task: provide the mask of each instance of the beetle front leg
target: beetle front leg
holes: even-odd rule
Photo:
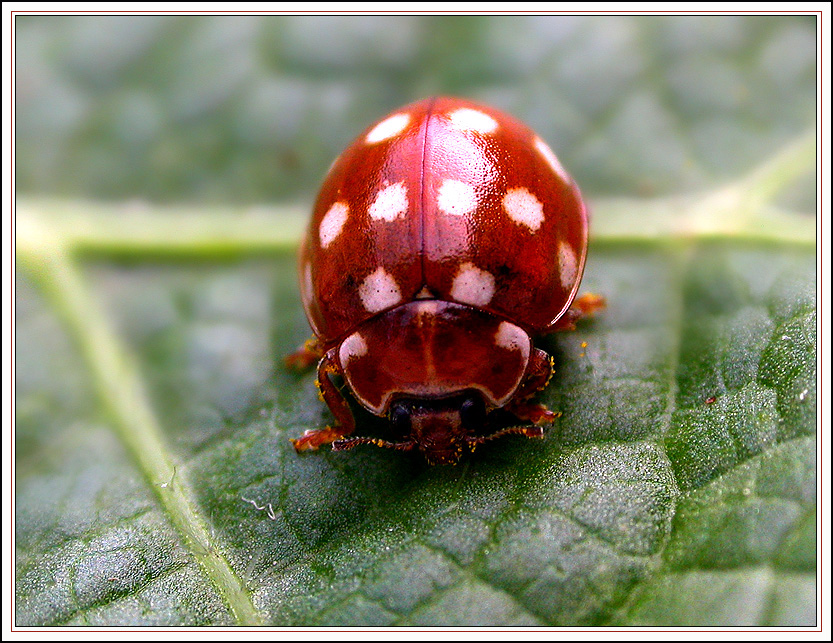
[[[284,365],[291,370],[300,371],[305,371],[317,362],[321,360],[324,354],[323,348],[317,337],[314,336],[307,340],[295,351],[284,358]]]
[[[523,381],[517,390],[514,397],[505,408],[519,418],[540,426],[552,423],[561,414],[550,410],[542,404],[527,401],[534,395],[546,387],[553,373],[553,358],[543,350],[534,348],[527,373]]]
[[[593,293],[584,293],[575,299],[569,309],[552,325],[545,332],[552,332],[576,329],[576,322],[582,318],[594,316],[596,313],[605,309],[607,304],[603,296]]]
[[[319,362],[317,373],[317,385],[320,397],[327,405],[335,417],[335,424],[321,429],[308,429],[300,439],[291,439],[296,451],[314,450],[323,445],[328,444],[352,434],[355,428],[355,419],[346,398],[330,379],[330,375],[341,375],[341,371],[336,361],[335,349],[331,349]]]

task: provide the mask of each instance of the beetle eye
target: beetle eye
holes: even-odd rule
[[[485,404],[482,398],[478,394],[465,399],[460,408],[460,416],[463,427],[470,431],[480,430],[484,427],[486,419],[486,413]]]
[[[411,429],[410,417],[410,413],[406,405],[400,402],[396,402],[391,407],[389,419],[394,428],[403,435],[409,434]]]

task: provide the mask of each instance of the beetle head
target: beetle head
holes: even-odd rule
[[[460,459],[466,447],[475,444],[475,433],[483,431],[486,421],[486,408],[482,397],[476,393],[437,400],[402,400],[392,403],[389,415],[390,420],[395,430],[408,437],[410,442],[423,453],[429,464],[456,464]]]

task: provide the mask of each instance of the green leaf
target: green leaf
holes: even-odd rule
[[[18,29],[20,58],[34,86],[20,86],[19,179],[34,196],[18,200],[16,223],[15,523],[17,625],[538,626],[690,625],[813,626],[816,622],[816,258],[813,179],[814,23],[799,18],[420,18],[120,19],[105,30],[94,20],[24,17]],[[487,444],[457,467],[428,467],[419,457],[376,448],[296,454],[288,440],[331,420],[309,374],[287,373],[281,359],[309,335],[296,287],[294,251],[308,208],[294,205],[346,140],[387,109],[429,90],[467,94],[510,109],[542,131],[576,175],[591,204],[593,237],[582,290],[604,294],[609,307],[574,331],[539,340],[555,358],[556,374],[540,399],[563,413],[541,442],[513,436]],[[194,199],[217,193],[236,203],[279,195],[281,204],[270,207],[108,204],[95,197],[136,194]],[[277,169],[263,158],[290,150],[302,160]],[[55,198],[82,193],[87,201]]]

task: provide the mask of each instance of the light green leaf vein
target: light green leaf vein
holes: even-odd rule
[[[114,332],[95,298],[90,292],[79,270],[58,239],[47,230],[39,229],[37,233],[39,252],[33,252],[35,246],[25,244],[18,250],[18,260],[38,282],[64,318],[66,325],[79,346],[89,369],[99,398],[112,419],[115,430],[135,460],[171,522],[181,535],[186,546],[219,592],[239,624],[255,625],[262,621],[244,585],[212,541],[206,521],[195,508],[184,473],[176,468],[162,437],[162,432],[148,400],[141,376],[133,357]]]

